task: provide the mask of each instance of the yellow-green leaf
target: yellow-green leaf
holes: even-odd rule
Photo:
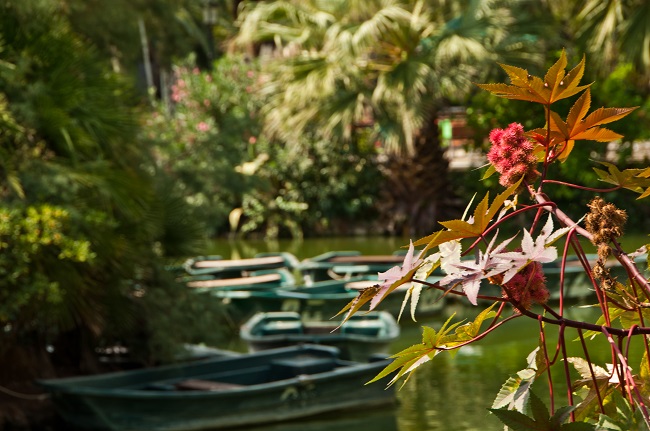
[[[558,84],[557,90],[554,88],[552,95],[552,101],[560,100],[574,95],[586,88],[587,88],[592,84],[588,84],[583,86],[578,86],[578,85],[584,74],[585,60],[585,56],[583,55],[581,62],[569,72],[566,75]]]
[[[559,83],[562,82],[565,75],[565,69],[567,65],[567,61],[566,56],[564,48],[561,53],[560,57],[554,65],[550,67],[545,76],[544,81],[546,85],[550,90],[551,94],[549,99],[552,104],[553,100],[553,94],[559,93]]]

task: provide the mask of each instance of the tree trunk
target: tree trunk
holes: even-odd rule
[[[382,167],[385,181],[379,206],[380,219],[385,227],[385,232],[392,235],[401,235],[413,238],[426,235],[438,229],[436,225],[439,220],[445,219],[454,211],[448,211],[445,204],[452,201],[453,195],[448,178],[448,162],[440,145],[438,127],[435,121],[435,114],[430,119],[414,138],[414,154],[392,155]]]

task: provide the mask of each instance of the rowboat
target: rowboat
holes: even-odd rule
[[[247,343],[250,352],[289,346],[302,343],[321,344],[334,346],[340,349],[342,359],[349,359],[359,361],[366,360],[371,354],[388,353],[390,343],[399,337],[400,329],[394,318],[390,313],[384,311],[353,315],[348,321],[341,324],[341,320],[313,321],[304,321],[299,313],[293,312],[277,312],[257,313],[240,328],[240,337]]]
[[[183,263],[183,267],[188,275],[202,275],[209,274],[216,278],[232,278],[246,276],[248,272],[253,271],[281,268],[285,268],[291,270],[298,267],[299,263],[296,257],[290,253],[286,252],[279,253],[261,253],[252,258],[238,259],[224,259],[220,256],[216,255],[200,256],[188,259]]]
[[[210,430],[266,424],[340,411],[375,407],[395,403],[395,392],[381,384],[364,385],[389,364],[389,359],[379,358],[365,362],[354,362],[340,359],[338,349],[328,346],[302,345],[230,357],[221,357],[139,370],[60,379],[42,380],[37,382],[48,391],[56,409],[66,422],[78,428],[117,431],[175,431]]]
[[[183,283],[188,287],[200,292],[209,290],[227,288],[231,289],[235,288],[240,289],[266,289],[282,287],[292,287],[296,285],[294,276],[287,269],[281,268],[280,269],[256,271],[250,272],[245,276],[229,278],[219,278],[209,274],[186,276],[178,279],[178,281]]]
[[[206,290],[212,297],[218,298],[223,304],[227,305],[231,318],[236,322],[243,322],[257,312],[271,312],[275,311],[298,312],[304,320],[321,321],[329,319],[359,295],[361,290],[378,284],[377,275],[373,276],[362,276],[346,279],[321,281],[306,285],[268,289],[254,289],[237,286]],[[418,303],[416,316],[427,316],[439,312],[444,306],[444,302],[436,290],[423,290]],[[379,306],[379,310],[389,311],[396,318],[399,314],[408,286],[404,285],[386,297]],[[431,277],[428,281],[434,282],[439,278]]]
[[[298,267],[306,283],[315,282],[333,279],[348,278],[356,276],[376,274],[379,272],[384,272],[397,265],[401,265],[404,260],[404,255],[401,251],[390,255],[364,255],[358,251],[332,251],[301,261]]]
[[[292,287],[282,287],[270,289],[249,288],[238,286],[225,287],[204,291],[226,305],[232,321],[242,323],[258,312],[288,311],[297,312],[306,320],[326,320],[338,313],[341,309],[356,297],[358,292],[354,289],[346,288],[346,284],[352,281],[361,281],[362,277],[351,280],[331,280],[314,283],[310,286],[300,285]]]

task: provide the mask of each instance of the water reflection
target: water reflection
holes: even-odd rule
[[[250,428],[246,428],[246,431],[343,431],[347,430],[352,431],[398,431],[397,418],[397,410],[393,407],[384,407],[384,409],[355,412],[347,412],[334,415],[331,414],[314,418],[291,422],[285,422],[267,426]]]

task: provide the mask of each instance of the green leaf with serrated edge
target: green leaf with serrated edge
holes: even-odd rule
[[[650,168],[644,168],[641,173],[638,174],[639,177],[646,178],[650,178]]]
[[[452,314],[438,331],[426,326],[423,327],[422,343],[410,347],[390,357],[395,359],[383,370],[368,383],[374,382],[398,370],[399,370],[389,383],[389,386],[393,384],[408,373],[407,380],[415,369],[441,352],[438,348],[445,346],[445,339],[455,340],[446,335],[456,328],[461,322],[450,324],[456,313]]]
[[[604,401],[616,390],[614,386],[609,384],[609,377],[597,379],[597,385],[591,380],[582,382],[588,389],[587,395],[584,398],[577,406],[574,415],[576,421],[582,421],[596,418],[600,413],[600,399]],[[600,394],[600,398],[597,392],[598,390]],[[578,388],[575,385],[574,388]]]
[[[597,431],[596,425],[585,422],[573,422],[571,423],[566,423],[562,425],[559,429],[561,431]]]
[[[516,411],[504,409],[488,409],[497,416],[502,423],[514,431],[548,431],[541,427],[537,424],[533,420],[522,413]]]
[[[600,403],[598,393],[600,391],[600,399],[605,399],[615,387],[609,385],[609,372],[605,369],[592,363],[590,370],[589,362],[582,358],[576,357],[571,357],[566,360],[573,365],[580,375],[581,379],[574,382],[572,388],[575,391],[581,388],[586,388],[587,392],[582,401],[577,406],[575,413],[575,421],[582,421],[588,419],[595,418],[594,415],[600,414]],[[596,382],[592,377],[592,370],[596,380]]]
[[[531,387],[534,382],[537,374],[534,371],[525,376],[522,372],[527,370],[522,370],[515,376],[510,376],[501,387],[493,403],[492,407],[495,408],[507,407],[509,409],[523,412],[528,401]]]
[[[588,361],[582,358],[578,357],[569,357],[566,361],[573,365],[576,370],[580,375],[584,379],[591,379],[592,377],[591,370],[594,374],[597,378],[609,378],[609,374],[607,370],[601,367],[591,363],[591,369]]]
[[[494,303],[488,307],[481,312],[474,320],[474,321],[461,326],[456,329],[456,333],[458,336],[459,341],[466,341],[475,338],[478,334],[483,323],[486,319],[494,317],[496,313],[492,311],[492,310],[497,303]]]
[[[620,171],[616,166],[608,162],[600,161],[599,163],[607,167],[608,171],[606,172],[597,168],[593,168],[600,178],[601,181],[616,185],[637,192],[641,192],[643,187],[650,185],[650,180],[638,177],[638,173],[642,170],[638,169],[625,169],[624,171]]]
[[[559,429],[563,423],[569,419],[571,412],[575,410],[575,406],[564,406],[557,409],[556,411],[551,417],[549,421],[551,430]]]
[[[549,410],[543,402],[535,393],[531,391],[530,394],[530,409],[534,420],[540,425],[548,423],[550,418]],[[549,429],[547,428],[540,428],[543,429]]]
[[[494,401],[493,400],[492,408],[500,408],[510,406],[514,398],[514,395],[520,386],[521,382],[521,378],[511,376],[502,385]]]
[[[421,356],[424,348],[421,344],[417,344],[409,347],[389,357],[393,358],[393,361],[388,365],[376,376],[366,384],[372,383],[385,377],[402,367],[407,363],[411,362],[412,360]]]
[[[637,200],[645,198],[649,196],[650,196],[650,188],[649,186],[638,198],[637,196]]]

